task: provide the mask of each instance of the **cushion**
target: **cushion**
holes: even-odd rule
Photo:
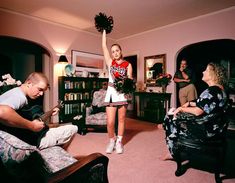
[[[62,148],[58,146],[52,146],[54,147],[47,148],[40,151],[40,153],[42,157],[44,160],[45,169],[49,172],[52,173],[56,172],[78,161],[74,158],[67,152]]]
[[[93,106],[92,104],[92,109],[91,114],[96,114],[102,112],[106,112],[106,107],[104,106],[99,107],[97,106]]]
[[[93,106],[97,106],[100,107],[105,106],[105,102],[106,90],[100,89],[102,90],[95,91],[93,95],[93,99],[92,104]]]
[[[30,159],[31,155],[34,154],[34,155],[39,153],[36,147],[28,144],[14,136],[6,132],[0,130],[0,160],[3,165],[4,166],[6,171],[11,177],[15,177],[15,179],[20,180],[23,182],[27,182],[23,180],[27,177],[28,172],[23,167],[24,162],[28,162],[24,160]]]
[[[86,125],[107,125],[107,114],[104,112],[100,112],[102,113],[99,113],[87,116],[86,119]]]
[[[4,131],[1,131],[0,129],[0,145],[1,143],[0,150],[0,157],[2,161],[5,165],[10,165],[15,163],[19,163],[23,161],[29,157],[31,153],[32,153],[38,150],[37,149],[36,146],[33,146],[28,144],[14,136]]]

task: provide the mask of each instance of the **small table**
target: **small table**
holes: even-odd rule
[[[171,97],[171,93],[166,93],[146,92],[135,92],[134,95],[134,106],[135,116],[139,119],[145,120],[150,122],[157,123],[157,124],[162,123],[166,114],[170,107]]]

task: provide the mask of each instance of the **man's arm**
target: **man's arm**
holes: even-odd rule
[[[184,78],[183,74],[182,73],[183,78],[179,78],[179,73],[177,73],[182,71],[177,71],[174,76],[173,81],[177,83],[182,82],[189,82],[190,80]],[[186,76],[186,78],[187,78],[187,77]]]
[[[4,125],[12,127],[27,129],[32,131],[37,132],[43,129],[44,127],[44,122],[37,120],[30,121],[20,116],[15,110],[8,106],[4,105],[0,105],[0,123],[2,123]]]

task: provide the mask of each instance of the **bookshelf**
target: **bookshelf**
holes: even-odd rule
[[[70,122],[74,123],[80,127],[80,129],[84,128],[85,126],[85,121],[82,116],[85,116],[85,109],[86,105],[91,103],[92,102],[93,92],[102,88],[103,81],[104,82],[108,82],[108,78],[92,78],[76,77],[72,77],[60,76],[58,79],[59,100],[63,101],[64,105],[64,107],[60,110],[59,117],[59,123],[66,123]],[[78,120],[73,118],[77,117],[81,119]]]

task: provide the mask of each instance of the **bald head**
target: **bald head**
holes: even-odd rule
[[[32,72],[21,86],[22,89],[27,96],[32,99],[35,99],[43,95],[45,91],[49,88],[49,83],[48,79],[43,73],[37,72]]]
[[[25,83],[30,82],[34,84],[36,84],[40,82],[42,82],[49,87],[49,83],[48,79],[45,74],[44,74],[40,72],[34,72],[32,73],[31,73],[25,81]]]

